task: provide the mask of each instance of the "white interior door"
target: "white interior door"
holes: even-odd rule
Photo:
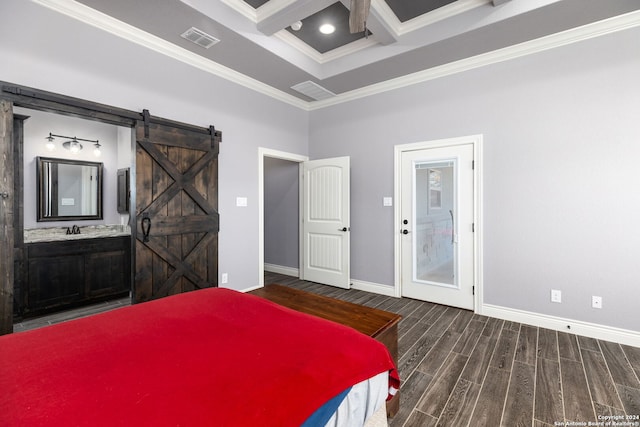
[[[473,143],[405,151],[401,155],[401,286],[403,296],[469,309],[474,309],[473,287],[474,283],[474,177],[473,168],[474,152]]]
[[[350,286],[350,157],[340,157],[303,162],[301,166],[302,215],[301,260],[301,279],[346,288]]]

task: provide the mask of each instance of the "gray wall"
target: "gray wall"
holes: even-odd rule
[[[299,263],[299,163],[280,159],[264,157],[264,257],[265,263],[298,269]]]
[[[229,274],[229,287],[243,289],[258,284],[258,146],[319,158],[351,155],[352,175],[351,267],[353,279],[393,285],[393,209],[382,205],[382,197],[393,195],[393,145],[473,134],[484,134],[484,243],[483,278],[486,303],[639,331],[637,308],[640,265],[638,261],[640,204],[638,193],[640,146],[640,56],[638,52],[639,29],[634,29],[308,113],[274,100],[28,2],[8,0],[1,7],[12,12],[0,14],[0,57],[12,59],[0,69],[0,79],[137,111],[148,108],[152,114],[204,126],[212,124],[225,132],[220,155],[219,199],[221,220],[219,270]],[[563,290],[563,304],[550,304],[549,289]],[[590,309],[590,295],[603,296],[603,310]],[[235,197],[248,197],[248,207],[235,207]],[[24,32],[24,22],[31,22],[30,31]]]
[[[393,145],[475,134],[484,134],[483,195],[484,217],[483,276],[485,303],[640,331],[638,309],[640,278],[638,219],[640,215],[640,166],[640,58],[639,51],[640,29],[633,29],[398,90],[311,112],[310,133],[310,158],[350,155],[352,160],[352,278],[391,285],[393,281],[393,210],[382,207],[381,197],[393,194]],[[550,303],[551,288],[563,290],[563,304]],[[603,296],[603,309],[591,309],[591,295]]]
[[[24,228],[66,227],[75,224],[82,226],[104,224],[120,224],[120,216],[117,212],[117,196],[116,180],[118,149],[117,135],[118,127],[112,125],[39,111],[22,108],[15,108],[16,112],[30,117],[24,123],[24,148],[23,152],[24,160]],[[37,222],[36,167],[36,156],[79,160],[103,163],[103,220],[79,221],[72,222],[66,221]],[[91,143],[82,143],[84,149],[75,155],[61,146],[64,139],[58,138],[53,142],[57,145],[54,151],[47,151],[45,138],[50,133],[68,136],[75,136],[86,139],[96,139],[100,141],[102,154],[97,158],[93,153],[93,147]],[[130,157],[130,153],[125,154]]]
[[[219,208],[221,229],[219,235],[219,272],[228,274],[230,288],[243,289],[256,286],[259,282],[258,249],[258,146],[303,155],[307,154],[308,112],[296,108],[174,60],[32,3],[19,0],[7,0],[2,2],[0,13],[0,57],[12,59],[0,68],[0,80],[11,82],[141,112],[145,107],[153,115],[207,127],[214,125],[223,132],[219,161]],[[247,197],[248,207],[236,207],[236,197]],[[30,31],[24,32],[24,22],[31,22]]]

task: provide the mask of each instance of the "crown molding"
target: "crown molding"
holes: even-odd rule
[[[402,23],[384,0],[371,0],[371,6],[394,33],[396,38],[442,20],[450,18],[473,9],[490,4],[492,0],[459,0],[412,19]]]
[[[362,38],[354,41],[348,44],[331,50],[325,53],[321,53],[314,49],[294,35],[285,29],[274,34],[277,38],[290,45],[319,64],[323,64],[359,51],[378,44],[373,37],[367,38]]]
[[[224,4],[231,8],[254,23],[258,23],[258,15],[257,10],[252,7],[244,1],[236,0],[219,0]]]
[[[32,0],[33,2],[142,46],[209,73],[304,110],[311,111],[343,103],[447,76],[489,65],[510,60],[597,37],[640,26],[640,11],[635,11],[515,45],[460,60],[383,82],[374,84],[340,94],[333,98],[325,100],[308,102],[189,51],[146,32],[72,0]]]
[[[407,75],[339,94],[336,97],[320,101],[314,101],[310,103],[309,110],[315,110],[385,92],[432,80],[485,66],[510,60],[605,35],[640,26],[640,10],[610,18],[515,45],[460,60]]]
[[[77,2],[72,0],[32,0],[38,4],[107,32],[204,71],[294,106],[303,109],[308,109],[308,102],[252,78],[213,61],[191,52],[174,44]]]

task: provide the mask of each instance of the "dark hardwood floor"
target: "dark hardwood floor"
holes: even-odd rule
[[[640,426],[640,348],[632,347],[478,315],[465,310],[404,298],[393,298],[357,290],[346,290],[299,280],[290,276],[266,272],[265,283],[276,283],[401,314],[403,318],[399,325],[399,371],[402,379],[400,412],[390,421],[390,427],[470,426],[517,426],[540,427],[598,424],[604,426],[610,420],[620,423],[611,425]],[[15,325],[15,330],[19,331],[74,318],[74,312],[65,312],[45,319],[36,319]],[[78,317],[91,314],[92,310],[104,311],[105,307],[101,306],[77,310]],[[119,301],[109,309],[128,302]]]
[[[276,283],[401,314],[403,318],[399,325],[399,371],[402,378],[400,411],[390,422],[390,426],[424,427],[435,426],[515,426],[544,427],[564,425],[586,425],[600,421],[604,427],[608,416],[623,416],[615,422],[629,422],[631,427],[640,425],[640,349],[478,315],[465,310],[404,298],[393,298],[356,290],[345,290],[303,281],[293,277],[266,272],[265,283]]]

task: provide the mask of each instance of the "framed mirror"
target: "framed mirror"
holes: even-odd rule
[[[103,163],[64,159],[36,157],[37,187],[37,221],[96,220],[103,220],[102,203]]]

